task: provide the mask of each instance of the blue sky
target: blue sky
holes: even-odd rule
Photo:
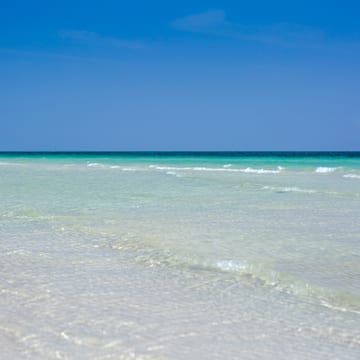
[[[360,150],[360,4],[356,1],[250,1],[75,1],[6,1],[0,0],[0,150],[100,151],[153,150]]]

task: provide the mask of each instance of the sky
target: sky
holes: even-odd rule
[[[0,0],[0,151],[360,151],[360,1],[287,0],[215,1],[182,0],[80,1]]]

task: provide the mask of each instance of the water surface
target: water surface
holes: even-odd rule
[[[360,153],[158,153],[4,154],[0,156],[0,241],[1,251],[0,344],[4,358],[77,359],[307,359],[357,359],[360,351]]]

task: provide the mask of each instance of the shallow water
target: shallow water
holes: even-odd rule
[[[329,154],[300,156],[296,154],[211,154],[166,154],[62,154],[54,155],[2,154],[0,158],[0,242],[1,250],[0,345],[4,358],[77,359],[275,359],[329,359],[358,359],[360,352],[360,154]]]

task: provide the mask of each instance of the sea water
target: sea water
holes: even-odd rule
[[[358,359],[360,355],[360,153],[188,153],[4,154],[0,154],[0,359]]]

